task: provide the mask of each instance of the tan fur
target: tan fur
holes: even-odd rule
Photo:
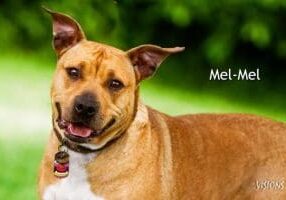
[[[133,115],[135,100],[135,95],[134,90],[136,89],[134,72],[129,61],[124,52],[109,46],[89,41],[82,41],[66,53],[59,59],[51,90],[52,104],[58,101],[61,103],[64,118],[68,120],[70,117],[74,97],[85,91],[91,91],[95,93],[98,100],[101,104],[100,115],[99,120],[94,124],[94,128],[102,127],[114,116],[122,121],[122,123],[117,123],[118,127],[115,127],[118,131],[113,131],[108,134],[93,139],[93,144],[101,144],[106,142],[120,130],[125,130],[130,125]],[[105,89],[106,87],[106,82],[111,74],[116,72],[117,77],[124,80],[125,87],[123,91],[111,93]],[[69,67],[79,67],[83,70],[84,80],[75,82],[70,80],[66,75],[65,69]],[[55,110],[52,114],[56,114]]]
[[[137,117],[129,130],[116,144],[102,152],[93,163],[88,166],[92,188],[95,192],[109,199],[240,199],[283,199],[285,192],[281,191],[258,191],[255,187],[255,180],[279,180],[284,178],[286,174],[285,167],[285,142],[286,126],[280,123],[250,115],[193,115],[177,117],[170,117],[148,108],[148,117],[136,123]],[[142,115],[147,115],[147,111],[140,111]]]
[[[259,190],[255,187],[256,181],[269,180],[277,181],[286,179],[286,124],[253,115],[237,114],[204,114],[173,117],[166,115],[148,107],[138,100],[138,82],[152,73],[157,65],[147,69],[143,69],[137,66],[134,71],[132,64],[141,64],[137,59],[131,64],[128,54],[136,58],[136,52],[131,51],[127,53],[112,47],[83,39],[69,49],[63,48],[66,52],[60,55],[53,81],[51,92],[53,119],[55,120],[59,115],[55,107],[55,102],[61,102],[63,117],[68,120],[70,116],[71,108],[74,97],[87,90],[94,92],[101,106],[99,114],[100,118],[93,123],[94,128],[102,128],[112,116],[116,118],[116,123],[105,133],[92,139],[91,143],[102,147],[109,141],[115,138],[115,142],[99,151],[97,156],[86,167],[88,178],[92,191],[105,199],[194,199],[215,199],[219,200],[228,199],[286,199],[286,189],[278,190],[271,189]],[[42,197],[45,189],[60,180],[52,175],[54,156],[58,149],[59,142],[53,131],[49,139],[41,165],[38,184],[39,196]],[[160,63],[170,52],[182,51],[180,48],[162,49],[155,46],[148,45],[139,48],[140,52],[147,49],[163,52],[161,57],[156,56],[156,62]],[[123,90],[116,92],[110,92],[106,87],[106,83],[112,76],[121,79],[125,86]],[[72,81],[66,76],[65,69],[69,67],[80,67],[85,76],[82,80]],[[143,73],[144,76],[139,76],[135,73]],[[155,64],[148,60],[147,64]],[[59,45],[57,49],[63,49]]]
[[[235,114],[221,115],[208,114],[171,117],[160,113],[152,109],[148,109],[140,103],[140,106],[134,121],[126,133],[112,145],[100,152],[97,158],[87,167],[92,190],[97,194],[107,199],[231,199],[282,199],[286,197],[285,191],[273,190],[260,191],[255,188],[255,180],[278,180],[286,178],[285,164],[286,156],[286,128],[285,124],[250,115]],[[40,182],[40,192],[49,184],[56,181],[51,172],[53,156],[57,148],[57,139],[52,135],[43,161],[42,178]]]

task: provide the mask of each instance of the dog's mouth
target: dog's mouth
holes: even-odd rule
[[[101,135],[115,123],[115,119],[113,117],[103,128],[99,130],[95,130],[87,126],[82,123],[75,122],[71,122],[63,120],[64,119],[57,120],[59,128],[63,130],[64,130],[64,135],[69,139],[75,142],[81,143],[85,143],[90,141],[93,137],[96,137]]]

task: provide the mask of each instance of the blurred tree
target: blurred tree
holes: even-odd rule
[[[222,93],[228,97],[237,98],[244,98],[256,102],[266,98],[270,95],[285,98],[286,93],[284,87],[286,83],[285,75],[286,51],[286,29],[284,23],[286,19],[286,1],[280,0],[214,0],[139,0],[135,1],[127,0],[89,0],[57,1],[47,0],[43,3],[33,0],[5,0],[0,3],[1,49],[6,52],[15,51],[45,52],[50,51],[51,31],[51,24],[47,14],[42,11],[41,4],[55,10],[69,14],[78,20],[90,39],[110,44],[125,49],[144,43],[152,43],[164,46],[187,46],[186,52],[166,61],[166,67],[160,69],[160,74],[155,80],[186,88],[200,91],[204,90],[218,94]],[[227,84],[220,82],[208,82],[209,70],[214,67],[225,69],[229,67],[255,69],[260,66],[264,80],[250,83],[232,81]]]

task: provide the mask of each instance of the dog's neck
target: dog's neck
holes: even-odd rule
[[[141,132],[140,129],[144,128],[147,124],[149,122],[148,111],[146,106],[139,100],[137,104],[137,109],[136,114],[133,121],[132,122],[126,132],[131,132],[129,133],[136,132]]]

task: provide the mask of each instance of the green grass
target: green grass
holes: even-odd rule
[[[43,149],[41,143],[26,141],[23,137],[23,140],[16,141],[2,140],[0,144],[0,155],[1,173],[0,178],[1,182],[0,191],[0,199],[37,199],[36,186],[38,168],[40,160],[42,155]]]
[[[51,127],[49,91],[50,83],[54,66],[53,61],[45,61],[45,59],[36,59],[32,56],[14,54],[0,58],[0,89],[1,93],[0,102],[0,163],[1,167],[0,182],[0,199],[36,199],[36,182],[38,169],[45,143]],[[286,121],[285,113],[274,111],[265,107],[245,105],[228,101],[219,97],[212,96],[204,93],[200,94],[195,94],[190,91],[181,90],[160,85],[153,81],[145,81],[141,89],[141,96],[144,102],[161,111],[171,114],[198,113],[199,112],[242,112],[253,113],[270,117],[279,120]]]

